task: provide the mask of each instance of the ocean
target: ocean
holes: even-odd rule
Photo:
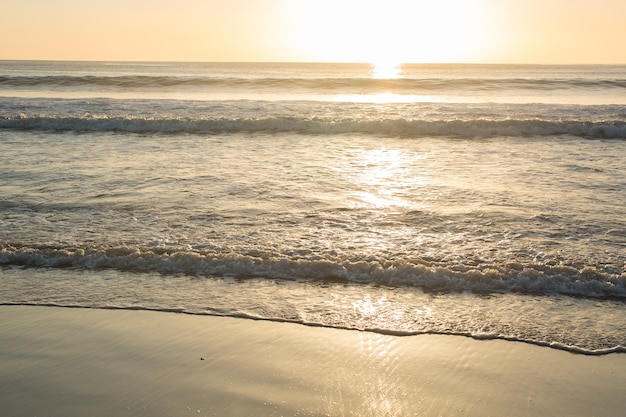
[[[404,65],[385,73],[367,64],[154,63],[0,61],[0,304],[148,310],[266,320],[367,331],[408,337],[428,333],[523,342],[584,354],[626,353],[626,66]]]

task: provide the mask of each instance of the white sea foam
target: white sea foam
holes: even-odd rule
[[[626,297],[626,274],[617,275],[597,270],[593,267],[583,266],[580,270],[573,266],[541,264],[519,265],[485,265],[467,270],[455,264],[448,265],[432,262],[390,261],[335,259],[308,260],[271,257],[267,258],[229,252],[179,251],[160,250],[132,247],[87,248],[19,248],[3,245],[0,255],[0,264],[50,268],[83,268],[91,270],[110,269],[122,271],[148,272],[166,274],[185,274],[208,277],[260,278],[294,280],[311,280],[323,282],[337,282],[416,287],[438,291],[457,291],[470,290],[488,292],[512,291],[539,294],[563,294],[593,297]]]
[[[224,316],[373,332],[402,337],[424,334],[440,334],[470,337],[481,340],[496,339],[528,343],[581,354],[599,355],[626,351],[621,330],[626,323],[626,318],[618,312],[623,308],[623,301],[612,300],[578,299],[554,295],[548,297],[505,293],[479,294],[452,292],[425,293],[416,289],[379,286],[358,286],[329,282],[298,282],[249,278],[240,280],[173,276],[150,273],[128,273],[109,270],[87,272],[73,269],[12,269],[3,271],[3,285],[0,289],[0,305],[27,305],[160,311],[187,314]]]

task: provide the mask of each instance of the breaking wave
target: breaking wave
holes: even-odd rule
[[[97,270],[113,270],[133,272],[149,272],[165,274],[185,274],[194,276],[298,280],[406,287],[418,287],[430,291],[444,291],[517,292],[539,294],[559,294],[590,297],[626,298],[626,276],[623,271],[604,271],[592,266],[553,265],[536,263],[524,264],[513,262],[502,264],[489,264],[471,269],[461,265],[443,264],[424,260],[320,259],[294,258],[278,254],[272,256],[228,251],[202,251],[161,248],[117,247],[34,247],[4,244],[0,252],[0,265],[39,268],[63,268]]]
[[[626,79],[585,79],[579,78],[567,79],[483,78],[395,78],[389,79],[340,77],[308,78],[223,78],[191,76],[170,76],[134,75],[108,76],[88,75],[82,76],[53,75],[49,76],[0,76],[0,87],[17,88],[110,88],[153,89],[166,88],[243,89],[295,90],[304,89],[308,91],[331,92],[370,92],[387,91],[401,94],[421,92],[447,91],[461,89],[472,91],[493,91],[503,89],[520,89],[542,91],[574,88],[583,89],[626,89]]]
[[[383,119],[377,120],[341,119],[314,117],[307,119],[294,117],[232,118],[207,118],[111,117],[103,116],[65,117],[20,115],[0,117],[0,129],[90,132],[108,132],[168,134],[182,133],[201,134],[235,133],[239,132],[260,133],[295,133],[308,135],[327,134],[349,134],[386,135],[404,137],[443,136],[481,138],[499,136],[518,137],[568,135],[594,139],[626,139],[626,121],[615,120],[607,121],[554,121],[530,119],[510,120],[431,120]]]

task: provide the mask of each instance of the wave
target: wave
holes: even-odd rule
[[[207,119],[140,117],[95,117],[91,116],[79,117],[30,116],[0,117],[0,129],[88,132],[109,132],[169,134],[181,133],[198,134],[211,134],[244,132],[255,133],[295,133],[308,135],[329,134],[353,134],[384,135],[404,137],[445,136],[479,138],[501,136],[523,137],[538,136],[569,135],[595,139],[626,139],[626,121],[552,121],[531,119],[513,120],[423,120],[389,119],[372,120],[319,118],[315,117],[307,119],[292,117],[236,118],[211,118]]]
[[[470,269],[460,265],[435,263],[422,260],[371,260],[325,259],[315,260],[291,258],[279,255],[269,256],[232,252],[180,250],[163,248],[143,248],[126,246],[114,247],[43,247],[12,245],[4,242],[0,251],[0,265],[36,268],[65,268],[95,270],[107,269],[134,272],[152,272],[166,274],[182,274],[211,277],[256,278],[291,280],[308,280],[326,282],[405,287],[417,287],[430,291],[517,292],[539,294],[560,294],[576,296],[607,298],[626,298],[626,276],[624,272],[599,270],[591,266],[578,267],[562,265],[508,263],[496,265],[487,265]]]
[[[572,79],[500,78],[362,78],[337,77],[311,78],[224,78],[181,76],[155,76],[143,75],[99,76],[95,75],[75,76],[61,75],[57,76],[0,76],[0,87],[17,88],[104,88],[141,89],[175,88],[240,89],[254,91],[258,89],[265,90],[301,90],[349,94],[355,92],[381,92],[406,93],[465,90],[472,91],[496,91],[506,89],[538,91],[576,89],[602,90],[607,89],[626,89],[626,79],[594,79],[576,78]]]

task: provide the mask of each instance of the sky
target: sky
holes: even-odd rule
[[[167,0],[3,0],[0,30],[0,59],[238,62],[371,62],[381,64],[414,63],[518,63],[541,64],[626,64],[626,1],[620,0]]]

